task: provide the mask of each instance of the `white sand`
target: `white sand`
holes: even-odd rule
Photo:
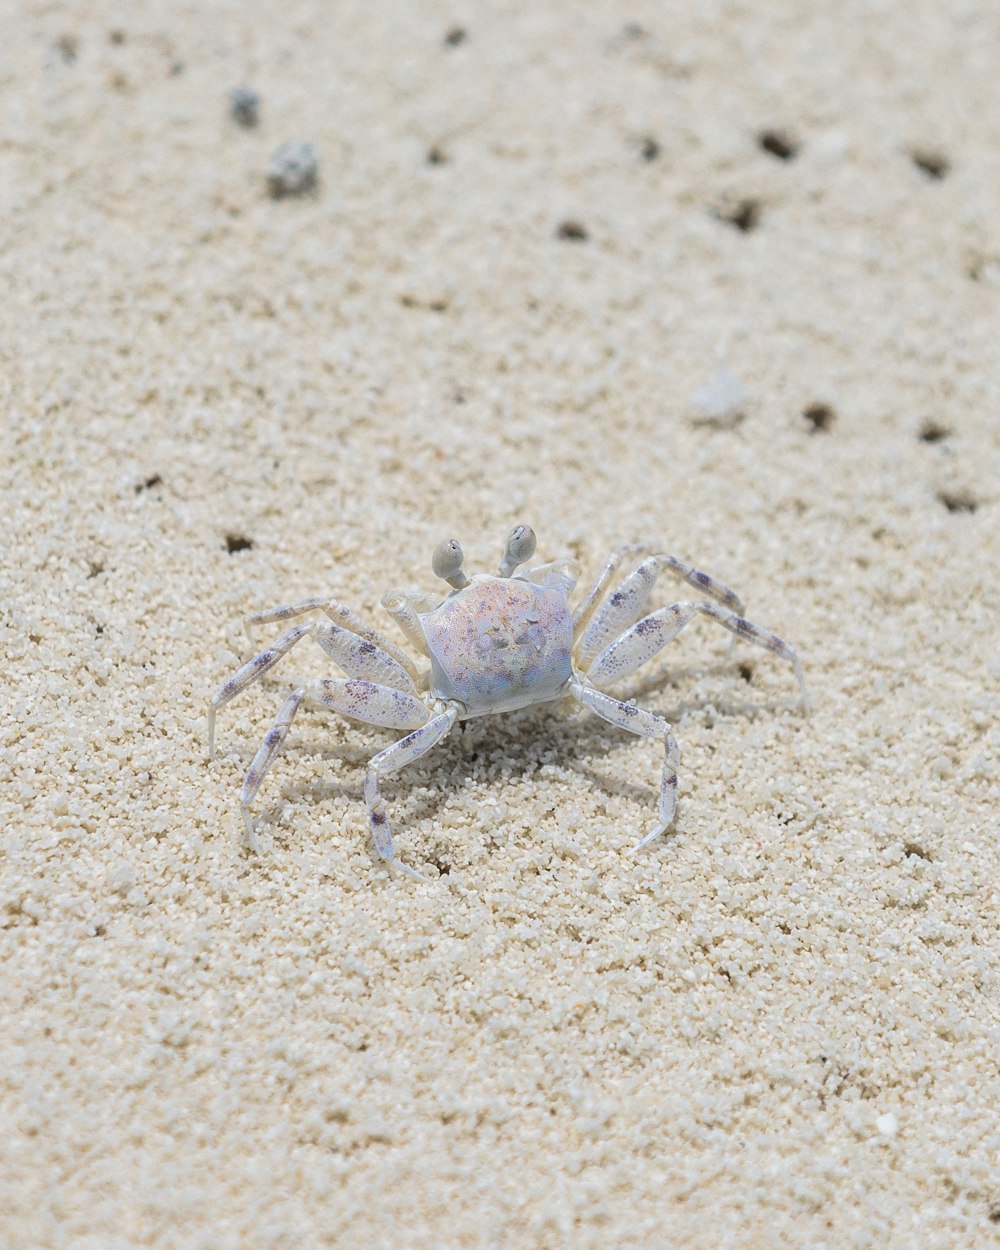
[[[989,3],[689,5],[253,3],[162,3],[6,4],[0,17],[0,384],[2,531],[0,1194],[3,1250],[156,1247],[971,1247],[1000,1237],[998,954],[1000,342],[1000,17]],[[332,672],[318,648],[304,649],[220,714],[220,761],[203,760],[208,696],[250,652],[240,618],[270,604],[325,591],[391,629],[377,602],[390,585],[433,585],[428,560],[439,538],[459,536],[473,568],[492,568],[515,521],[533,524],[544,556],[573,552],[592,577],[613,545],[641,538],[696,562],[746,593],[749,615],[800,648],[817,711],[802,718],[788,668],[696,624],[629,691],[675,721],[684,759],[675,833],[633,859],[627,850],[653,820],[661,750],[584,716],[541,710],[473,724],[385,788],[403,856],[439,881],[390,880],[371,854],[361,793],[363,764],[389,734],[303,713],[258,802],[263,855],[241,847],[237,792],[251,754],[295,678]],[[312,141],[321,162],[316,196],[270,200],[263,179],[275,148]],[[242,130],[228,117],[227,91],[245,83],[261,93],[261,126]],[[744,401],[715,421],[691,404],[722,373]],[[800,145],[790,160],[758,145],[768,127]]]

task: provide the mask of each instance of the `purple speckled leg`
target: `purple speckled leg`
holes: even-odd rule
[[[373,643],[396,661],[419,687],[420,674],[412,659],[400,648],[368,625],[350,609],[336,600],[323,597],[314,597],[295,604],[279,606],[253,615],[245,620],[248,630],[255,625],[283,621],[316,609],[322,610],[335,624]]]
[[[743,613],[743,603],[739,595],[715,578],[674,556],[660,553],[645,558],[608,598],[579,638],[576,653],[577,664],[586,671],[591,661],[620,634],[638,621],[647,611],[652,591],[659,577],[664,573],[686,583],[722,604],[732,612]]]
[[[431,713],[417,695],[360,679],[321,679],[310,683],[292,692],[285,700],[271,728],[265,736],[247,772],[240,794],[241,809],[251,847],[260,850],[249,809],[265,777],[284,742],[299,706],[304,702],[321,706],[360,721],[395,729],[413,729],[426,723]]]
[[[312,633],[313,625],[306,624],[294,627],[283,634],[270,646],[245,664],[220,687],[210,702],[208,718],[208,758],[213,759],[215,751],[215,723],[218,710],[248,686],[267,672],[302,639]]]
[[[792,665],[798,682],[804,709],[809,710],[810,703],[802,669],[795,650],[775,634],[712,602],[682,601],[649,614],[604,648],[587,670],[587,677],[596,684],[603,685],[616,682],[628,676],[650,659],[668,643],[697,615],[703,614],[716,621],[735,636],[774,653]]]
[[[578,638],[588,625],[598,605],[612,578],[625,559],[639,554],[648,549],[644,544],[630,544],[620,548],[611,555],[601,572],[596,583],[576,608],[573,616],[574,638]]]
[[[580,702],[608,722],[642,737],[660,739],[664,742],[664,763],[662,772],[658,808],[659,823],[638,843],[634,850],[641,849],[665,831],[672,823],[676,809],[680,755],[670,724],[663,718],[629,703],[618,700],[578,681],[574,681],[570,688],[572,694]]]
[[[379,783],[381,776],[395,773],[433,748],[452,728],[458,716],[458,708],[451,706],[418,728],[374,757],[370,762],[366,776],[364,792],[369,811],[371,831],[378,855],[388,864],[394,864],[407,874],[423,881],[430,880],[395,858],[393,838]]]
[[[362,678],[377,684],[412,693],[416,693],[414,684],[409,674],[394,658],[375,643],[331,622],[319,622],[314,627],[313,636],[320,646],[348,676]]]
[[[267,648],[244,665],[223,684],[211,700],[208,721],[208,758],[214,757],[215,720],[218,710],[268,671],[303,638],[312,637],[349,677],[356,677],[415,694],[414,684],[408,672],[389,654],[374,643],[334,623],[318,621],[295,626],[283,634]]]

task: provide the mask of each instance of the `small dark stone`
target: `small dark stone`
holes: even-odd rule
[[[55,44],[56,48],[63,60],[67,64],[73,64],[77,59],[79,52],[79,40],[77,36],[68,32],[58,37]]]
[[[572,219],[561,222],[557,230],[557,237],[562,240],[580,242],[589,240],[589,233],[580,221]]]
[[[974,513],[978,507],[978,502],[967,490],[961,489],[954,490],[942,490],[937,494],[938,501],[944,505],[950,513]]]
[[[239,87],[230,91],[229,95],[231,116],[236,123],[246,128],[252,128],[257,126],[259,121],[260,98],[257,92],[247,87]]]
[[[807,421],[811,427],[813,432],[828,432],[834,423],[835,413],[832,407],[826,403],[816,402],[808,406],[802,413],[803,419]]]
[[[729,224],[744,233],[748,233],[755,229],[759,222],[761,214],[761,206],[759,201],[749,198],[738,201],[730,206],[719,210],[717,214],[720,220]]]
[[[933,444],[947,439],[951,432],[947,427],[932,418],[923,422],[919,434],[920,441]]]
[[[918,149],[911,152],[911,158],[916,167],[933,180],[942,180],[949,171],[950,165],[948,159],[939,152],[926,149]]]
[[[799,144],[787,131],[776,129],[769,129],[760,133],[758,140],[761,149],[780,160],[787,161],[793,159],[799,151]]]
[[[303,195],[315,189],[318,181],[318,161],[315,149],[311,143],[299,141],[282,144],[273,154],[268,165],[267,180],[270,193],[274,198],[279,198]]]

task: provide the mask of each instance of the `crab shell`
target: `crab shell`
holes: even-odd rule
[[[463,706],[462,719],[512,710],[560,697],[572,677],[573,622],[566,586],[540,586],[521,579],[478,575],[465,588],[455,591],[437,609],[419,615],[431,661],[430,693],[440,699],[459,701]]]

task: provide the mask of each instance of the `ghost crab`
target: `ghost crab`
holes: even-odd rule
[[[224,682],[210,703],[208,755],[213,756],[216,711],[268,671],[301,640],[311,637],[347,676],[312,680],[289,694],[254,757],[240,792],[241,809],[251,847],[260,850],[249,808],[286,737],[300,704],[312,703],[357,720],[405,732],[403,737],[371,758],[363,787],[374,844],[380,859],[423,881],[428,878],[398,860],[379,781],[429,752],[459,721],[570,696],[611,724],[665,745],[656,824],[634,849],[642,849],[671,825],[676,809],[679,749],[667,720],[599,688],[622,680],[648,661],[698,615],[707,616],[734,635],[774,653],[793,666],[805,710],[810,703],[796,651],[775,634],[744,619],[742,599],[721,582],[671,554],[648,554],[609,596],[606,590],[623,563],[648,551],[644,545],[625,545],[610,557],[592,589],[574,609],[569,602],[581,570],[569,557],[513,574],[535,553],[536,539],[531,528],[520,524],[510,533],[497,575],[463,573],[463,550],[455,539],[440,544],[433,557],[433,571],[453,588],[444,599],[393,590],[381,601],[411,645],[431,665],[420,669],[404,651],[374,631],[338,601],[318,597],[255,614],[247,626],[282,621],[319,609],[330,619],[296,624]],[[676,602],[653,612],[646,612],[655,582],[664,572],[708,597]]]

